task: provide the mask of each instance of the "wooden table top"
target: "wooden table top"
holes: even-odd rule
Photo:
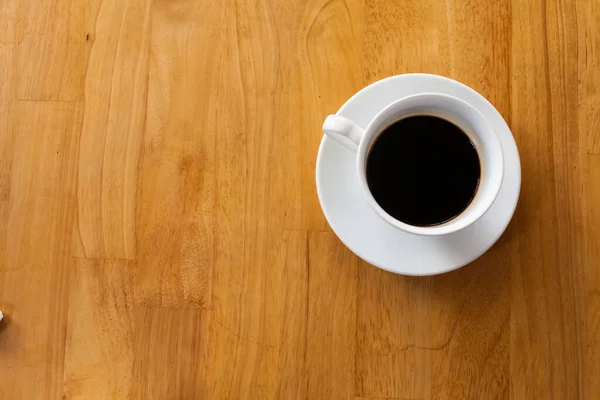
[[[408,1],[368,0],[88,0],[0,1],[0,308],[6,316],[0,324],[0,398],[5,399],[529,399],[598,399],[600,395],[600,10],[595,0],[438,0]],[[383,77],[410,72],[436,73],[462,81],[490,99],[512,128],[522,159],[522,191],[515,217],[498,243],[477,261],[457,271],[436,277],[404,277],[382,271],[358,259],[336,238],[320,210],[314,180],[322,120],[359,89]]]

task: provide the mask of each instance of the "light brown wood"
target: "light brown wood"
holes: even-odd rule
[[[133,303],[130,261],[116,261],[73,259],[69,266],[69,290],[68,319],[65,346],[63,389],[65,396],[69,399],[108,398],[128,398],[132,384],[135,311]]]
[[[138,171],[146,116],[150,30],[150,1],[129,2],[91,1],[88,15],[92,22],[85,39],[89,46],[89,59],[85,78],[84,115],[80,139],[80,154],[86,155],[78,160],[78,196],[76,225],[74,229],[75,255],[79,257],[122,259],[135,259],[136,196],[139,178]]]
[[[34,100],[79,101],[83,100],[84,80],[86,74],[87,46],[87,16],[89,2],[62,0],[6,0],[9,5],[14,5],[13,19],[8,22],[13,24],[15,48],[14,65],[18,72],[14,77],[16,85],[16,98],[20,100]]]
[[[461,1],[307,0],[276,1],[134,0],[1,0],[0,5],[0,308],[6,316],[0,324],[0,399],[8,399],[520,399],[597,399],[600,393],[600,11],[593,0]],[[375,268],[357,258],[335,237],[320,210],[314,180],[321,121],[357,90],[381,78],[407,72],[430,72],[459,79],[489,98],[511,126],[520,151],[523,175],[521,198],[515,217],[498,243],[473,264],[444,275],[424,278],[397,276]]]

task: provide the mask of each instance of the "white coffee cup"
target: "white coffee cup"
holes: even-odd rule
[[[329,115],[324,122],[323,129],[326,134],[356,152],[356,165],[359,183],[363,194],[368,203],[380,217],[393,226],[410,233],[422,235],[444,235],[459,231],[471,225],[484,215],[496,199],[502,183],[504,168],[504,160],[502,148],[496,133],[487,119],[474,107],[461,99],[448,95],[436,93],[423,93],[402,98],[394,102],[379,112],[364,130],[349,119],[335,115]],[[380,207],[373,197],[368,187],[366,175],[366,162],[370,150],[380,133],[393,123],[405,118],[417,115],[427,115],[442,118],[454,124],[464,131],[474,145],[479,157],[481,169],[480,181],[474,198],[462,213],[450,220],[438,225],[424,227],[411,225],[395,219]]]

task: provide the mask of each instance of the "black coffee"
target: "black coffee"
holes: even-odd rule
[[[459,127],[448,121],[434,116],[414,116],[397,121],[380,133],[372,147],[368,156],[366,170],[368,186],[374,198],[381,208],[397,220],[416,226],[430,226],[443,223],[456,217],[469,205],[477,190],[480,177],[480,164],[477,152],[467,135]]]

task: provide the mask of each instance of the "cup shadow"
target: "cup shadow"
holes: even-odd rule
[[[480,345],[494,347],[493,341],[499,337],[504,339],[508,338],[511,294],[511,260],[517,234],[515,224],[511,223],[502,237],[485,253],[479,258],[466,266],[444,274],[421,277],[396,275],[389,272],[363,271],[362,276],[370,278],[363,285],[375,284],[378,288],[369,290],[387,292],[371,304],[375,308],[391,308],[404,317],[378,321],[383,326],[389,326],[389,331],[401,336],[395,339],[401,344],[396,350],[404,351],[410,348],[439,351],[452,348],[471,351],[467,348],[476,336],[481,338]],[[413,332],[407,336],[401,333]]]

